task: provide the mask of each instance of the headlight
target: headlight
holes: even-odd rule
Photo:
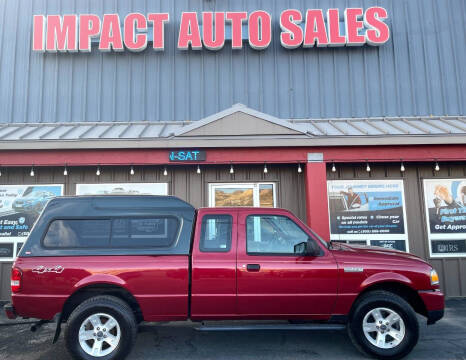
[[[439,285],[439,277],[437,272],[435,271],[437,270],[432,269],[430,273],[430,279],[431,285]]]

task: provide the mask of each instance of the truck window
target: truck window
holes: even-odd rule
[[[163,247],[167,248],[173,246],[179,230],[179,223],[178,219],[172,216],[158,216],[160,217],[142,218],[120,218],[112,220],[112,224],[111,247],[123,248],[140,247]]]
[[[201,252],[226,252],[230,251],[231,247],[232,225],[232,215],[205,215],[202,220],[201,228],[200,249]]]
[[[104,219],[91,220],[91,219],[70,219],[66,220],[56,220],[52,221],[44,238],[43,243],[45,247],[54,248],[95,248],[108,247],[110,238],[110,220]]]
[[[50,248],[131,248],[154,247],[167,248],[172,247],[177,238],[179,230],[179,222],[177,218],[173,216],[160,216],[162,217],[142,218],[88,219],[76,219],[56,220],[52,221],[46,234],[43,241],[44,246]]]
[[[255,215],[247,217],[246,223],[247,243],[247,254],[264,254],[287,255],[294,255],[294,245],[307,241],[309,237],[294,221],[285,216],[265,215]]]

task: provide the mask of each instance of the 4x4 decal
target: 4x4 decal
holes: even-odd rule
[[[39,273],[37,274],[50,273],[55,273],[59,274],[63,272],[64,270],[64,269],[61,265],[57,265],[53,267],[47,267],[40,265],[33,269],[32,272]]]

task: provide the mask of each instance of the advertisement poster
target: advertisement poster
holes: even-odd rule
[[[427,226],[430,252],[431,256],[436,257],[451,257],[466,256],[466,178],[461,179],[425,179],[423,183]]]
[[[328,182],[328,193],[330,228],[331,240],[360,244],[364,242],[368,245],[385,247],[404,251],[408,251],[407,231],[405,221],[406,217],[403,184],[403,180],[334,180]]]
[[[76,195],[168,195],[168,183],[109,183],[105,184],[76,184]]]
[[[50,199],[54,197],[63,195],[63,185],[0,185],[0,261],[9,261],[13,260],[29,233],[32,227],[42,210]]]

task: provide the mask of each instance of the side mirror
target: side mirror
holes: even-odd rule
[[[295,245],[294,246],[294,254],[297,255],[305,255],[307,252],[307,242],[302,242]]]
[[[321,254],[321,250],[317,244],[311,239],[310,238],[307,242],[303,242],[299,243],[294,246],[294,253],[295,255],[306,256],[311,256],[313,257],[318,256]]]

